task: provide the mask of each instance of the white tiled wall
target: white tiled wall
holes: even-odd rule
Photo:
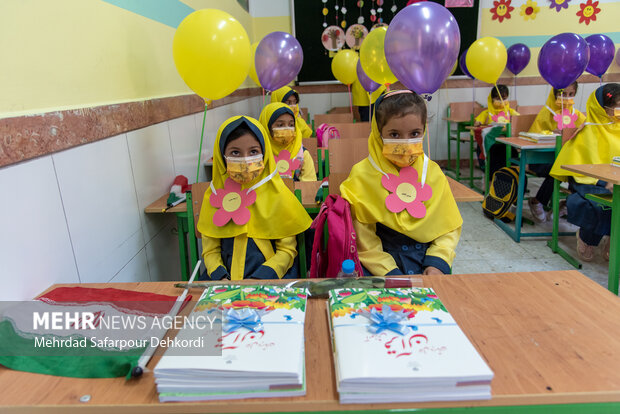
[[[8,202],[0,203],[0,224],[3,232],[0,241],[0,300],[18,300],[31,298],[54,283],[180,280],[180,271],[175,217],[171,215],[143,214],[144,207],[168,191],[176,174],[185,174],[190,182],[195,182],[198,150],[203,114],[194,114],[16,165],[0,169],[0,185]],[[435,94],[429,104],[429,127],[431,142],[431,157],[437,160],[446,159],[446,123],[442,120],[449,102],[471,101],[472,89],[444,89]],[[202,153],[202,161],[211,158],[217,127],[230,116],[244,114],[258,118],[262,105],[260,96],[208,111]],[[306,94],[301,96],[301,106],[309,108],[310,114],[324,113],[332,107],[349,105],[348,93],[327,94]],[[518,99],[521,105],[544,104],[549,86],[519,86]],[[584,111],[587,97],[599,84],[580,85],[575,106]],[[489,88],[477,88],[475,97],[478,102],[485,104]],[[200,168],[200,180],[205,180],[205,170]]]
[[[195,183],[202,113],[172,120],[16,165],[0,169],[0,186],[6,194],[0,207],[0,225],[2,229],[0,246],[0,300],[21,300],[33,297],[54,283],[151,281],[180,279],[180,269],[175,215],[144,214],[143,208],[167,192],[177,174],[185,174],[191,182]],[[243,114],[258,117],[261,107],[261,98],[253,98],[226,106],[208,110],[202,160],[210,158],[217,128],[224,120],[233,115]],[[206,177],[201,167],[201,181]]]

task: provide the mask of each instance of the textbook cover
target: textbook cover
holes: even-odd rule
[[[493,373],[460,328],[432,289],[427,288],[375,289],[351,289],[330,290],[329,309],[338,387],[341,403],[378,402],[405,402],[486,399],[491,398],[490,385]]]
[[[182,340],[194,340],[211,336],[204,348],[192,354],[165,353],[154,370],[160,401],[194,401],[219,399],[292,396],[305,395],[305,382],[304,327],[307,293],[305,289],[274,286],[233,285],[229,286],[212,286],[205,290],[192,312],[194,319],[202,316],[204,320],[213,321],[215,328],[198,329],[182,328],[176,337]]]

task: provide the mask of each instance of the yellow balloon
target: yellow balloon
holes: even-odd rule
[[[338,81],[346,85],[350,85],[357,80],[357,63],[359,59],[357,52],[347,49],[339,51],[333,59],[331,66],[332,72]]]
[[[458,59],[457,59],[454,64],[449,76],[452,76],[455,72],[457,68],[458,63]]]
[[[475,41],[470,47],[467,52],[466,59],[466,66],[473,77],[487,83],[495,84],[506,67],[507,59],[507,52],[505,47],[501,41],[492,37],[485,37]]]
[[[202,9],[194,12],[187,16],[180,24],[175,33],[173,41],[173,56],[176,67],[181,77],[192,90],[205,99],[219,99],[230,94],[245,80],[248,75],[251,54],[249,38],[243,26],[233,17],[228,13],[215,9]]]
[[[257,75],[255,64],[255,56],[256,50],[260,42],[256,42],[251,45],[251,57],[248,76],[259,86],[261,86],[260,82]]]
[[[367,75],[374,81],[381,84],[388,85],[397,81],[397,79],[391,71],[386,60],[384,49],[384,43],[387,27],[380,27],[370,32],[363,41],[360,50],[360,59],[362,68]]]

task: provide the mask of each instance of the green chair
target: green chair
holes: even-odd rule
[[[446,170],[454,174],[454,177],[456,181],[468,180],[470,188],[475,188],[473,180],[481,177],[474,177],[474,139],[467,127],[473,126],[474,122],[474,117],[483,109],[478,103],[466,102],[458,102],[448,104],[446,116],[447,127],[448,159]],[[461,178],[460,166],[461,154],[461,144],[469,142],[470,152],[469,156],[470,166],[469,176]],[[451,159],[451,147],[452,141],[456,141],[456,157],[454,169],[452,166]],[[460,136],[465,132],[469,133],[467,140]]]
[[[191,189],[186,193],[188,214],[188,226],[190,230],[194,228],[194,234],[189,233],[189,243],[190,269],[194,268],[200,256],[198,249],[198,240],[201,236],[197,228],[197,224],[205,192],[209,187],[210,183],[206,182],[196,183],[191,185]],[[297,235],[297,246],[299,261],[300,278],[307,278],[307,269],[305,239],[304,233]],[[301,202],[300,196],[299,201]]]

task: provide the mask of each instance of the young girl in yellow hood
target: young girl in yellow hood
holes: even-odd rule
[[[287,85],[272,92],[271,97],[271,103],[284,103],[290,106],[295,115],[295,120],[298,127],[301,132],[302,138],[307,138],[311,136],[313,132],[304,119],[300,109],[299,102],[299,94]]]
[[[274,157],[276,161],[276,168],[282,177],[287,178],[292,178],[296,181],[316,181],[317,178],[313,159],[309,152],[303,147],[301,132],[298,127],[298,123],[291,108],[287,105],[283,103],[272,103],[265,106],[260,115],[259,120],[264,129],[267,131]]]
[[[446,178],[439,166],[423,153],[423,138],[426,132],[427,109],[424,100],[414,92],[404,90],[389,92],[377,99],[368,143],[369,157],[354,165],[348,178],[340,186],[341,196],[350,203],[353,222],[357,235],[357,249],[365,274],[373,275],[402,274],[435,274],[450,273],[456,247],[461,233],[462,219]]]
[[[214,147],[212,183],[205,193],[197,227],[202,235],[203,251],[202,255],[210,278],[239,280],[245,278],[273,279],[299,277],[297,266],[293,266],[297,255],[295,236],[309,228],[311,219],[293,194],[285,185],[278,174],[267,134],[258,121],[249,117],[238,116],[227,119],[219,128]]]
[[[385,85],[382,85],[376,90],[370,94],[366,91],[357,78],[352,85],[351,89],[352,95],[352,105],[357,107],[361,122],[369,122],[370,120],[372,109],[376,100],[386,89]]]
[[[581,126],[585,121],[585,116],[578,110],[574,108],[574,100],[579,84],[575,81],[562,91],[552,88],[545,105],[538,114],[534,122],[528,132],[539,133],[546,131],[553,132],[557,134],[561,133],[560,122],[562,128],[576,128]],[[550,202],[553,191],[553,179],[548,175],[553,164],[531,164],[530,169],[537,174],[537,176],[545,178],[538,191],[535,197],[530,197],[528,203],[534,220],[540,223],[547,221],[547,214],[544,209]],[[560,207],[560,217],[566,214],[566,205]]]
[[[482,154],[479,159],[489,163],[489,176],[492,177],[494,172],[506,165],[506,144],[496,143],[494,139],[504,134],[503,128],[502,124],[508,124],[512,117],[520,114],[511,108],[508,100],[509,94],[508,86],[500,84],[492,88],[487,100],[489,106],[484,110],[475,118],[474,126],[489,125],[493,124],[494,126],[482,129],[477,136],[473,130],[479,150]]]
[[[613,156],[620,155],[620,84],[612,83],[601,86],[590,95],[587,104],[587,118],[583,129],[573,138],[564,145],[553,166],[550,175],[555,178],[562,181],[568,181],[569,187],[573,192],[567,199],[568,221],[579,227],[577,238],[577,249],[579,257],[584,261],[591,261],[594,256],[594,248],[603,240],[603,236],[610,234],[611,220],[611,213],[609,209],[604,209],[599,205],[585,198],[585,194],[610,194],[613,186],[609,183],[562,169],[562,165],[589,164],[606,164],[611,163]],[[607,237],[602,244],[601,249],[604,258],[609,261],[609,238]]]

